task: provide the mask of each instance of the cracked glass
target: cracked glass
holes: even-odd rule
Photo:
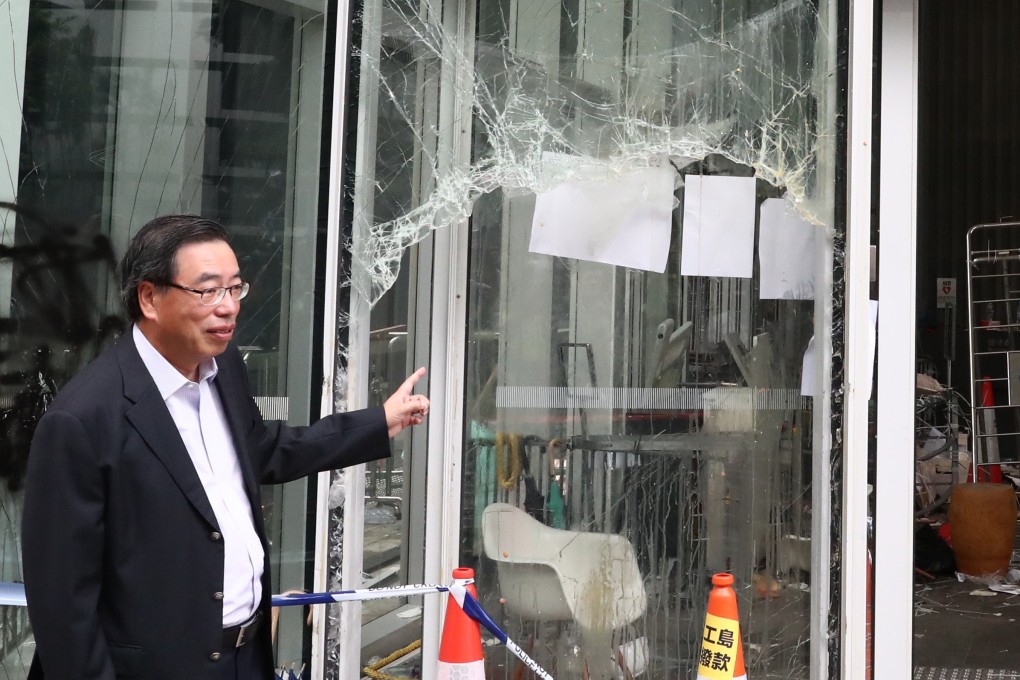
[[[265,417],[306,425],[313,411],[313,339],[321,336],[321,318],[315,319],[317,226],[327,3],[308,0],[212,1],[196,3],[89,0],[82,2],[0,2],[0,77],[7,99],[0,116],[2,250],[0,254],[0,530],[3,536],[0,581],[20,582],[20,513],[25,460],[34,424],[59,387],[129,327],[118,302],[116,262],[131,235],[152,217],[170,213],[199,213],[225,224],[251,292],[244,302],[237,333],[256,400]],[[309,505],[309,485],[304,481],[263,489],[263,511],[269,536],[273,589],[310,588]],[[5,677],[25,677],[34,645],[24,608],[0,607],[0,666]],[[278,665],[298,669],[310,662],[310,628],[296,607],[273,621]]]
[[[847,31],[834,3],[795,0],[618,2],[574,0],[507,0],[484,2],[369,0],[355,12],[352,56],[358,110],[347,195],[350,210],[351,314],[371,319],[370,391],[408,373],[429,312],[417,287],[441,229],[467,234],[467,286],[458,563],[475,570],[482,605],[553,677],[693,677],[704,658],[706,607],[713,572],[733,573],[745,663],[749,676],[808,678],[813,664],[838,670],[840,558],[841,459],[843,240],[835,205],[842,178],[840,112],[845,110],[838,58]],[[400,470],[368,468],[364,559],[372,582],[413,583],[421,573],[422,475],[414,475],[414,447],[402,446]],[[362,663],[374,662],[422,635],[414,600],[365,609]],[[489,673],[517,678],[522,667],[502,647],[485,647]],[[331,577],[339,583],[342,527],[333,521]],[[327,635],[330,660],[339,662],[337,619]],[[444,272],[461,259],[443,255],[431,266]],[[422,671],[413,654],[397,664]]]

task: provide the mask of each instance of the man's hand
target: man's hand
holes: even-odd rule
[[[406,427],[421,424],[428,413],[430,403],[426,396],[412,394],[413,388],[426,373],[424,366],[411,374],[404,382],[383,405],[385,412],[389,436],[393,437]]]

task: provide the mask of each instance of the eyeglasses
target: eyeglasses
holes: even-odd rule
[[[232,286],[222,287],[214,287],[203,289],[197,289],[184,286],[167,281],[164,285],[175,288],[198,295],[200,299],[201,304],[207,306],[214,306],[220,304],[223,300],[228,292],[234,301],[238,301],[244,299],[249,292],[250,286],[248,282],[244,282]]]

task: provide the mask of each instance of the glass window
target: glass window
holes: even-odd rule
[[[843,177],[837,117],[845,106],[835,78],[843,28],[832,3],[782,2],[426,2],[364,2],[355,54],[360,60],[358,165],[354,174],[355,282],[372,304],[372,380],[383,382],[382,367],[410,368],[400,332],[415,335],[416,290],[428,235],[444,228],[468,229],[466,345],[448,356],[465,358],[458,562],[474,569],[484,607],[554,675],[697,674],[712,573],[731,572],[736,582],[745,663],[751,676],[810,677],[811,652],[840,621],[825,619],[819,597],[838,580],[839,560],[829,561],[829,530],[838,535],[840,489],[827,481],[841,454],[829,438],[839,427],[839,408],[829,408],[831,329],[843,321],[832,283],[842,227],[835,205]],[[369,471],[366,525],[383,496],[393,471]],[[509,676],[518,668],[504,650],[487,647],[488,668]],[[436,249],[434,272],[458,260]],[[404,469],[405,492],[426,483]],[[392,548],[393,570],[409,569]],[[405,554],[421,548],[405,533]]]
[[[430,169],[422,144],[422,126],[434,119],[435,85],[412,35],[386,28],[398,25],[400,3],[371,3],[355,16],[361,43],[353,49],[351,71],[357,81],[358,124],[352,132],[354,171],[347,178],[351,199],[352,240],[347,245],[346,256],[352,258],[350,317],[341,318],[342,328],[352,319],[367,329],[367,352],[348,357],[348,346],[340,350],[342,364],[362,366],[366,378],[367,406],[380,406],[417,367],[427,365],[428,305],[421,302],[421,290],[428,285],[429,271],[419,269],[418,227],[402,230],[387,227],[411,212],[428,186]],[[425,427],[404,430],[391,443],[394,457],[366,465],[365,482],[361,587],[383,587],[422,582],[425,523]],[[370,600],[361,605],[361,667],[421,638],[421,597]],[[330,587],[343,588],[343,508],[332,502],[330,525]],[[338,677],[345,652],[340,647],[340,607],[333,607],[326,643],[326,678]],[[343,488],[346,474],[338,471],[331,480],[334,489]],[[428,377],[414,391],[427,394]]]
[[[422,554],[411,552],[408,532],[413,529],[418,536],[423,534],[423,514],[411,506],[412,430],[405,430],[392,442],[394,457],[367,465],[365,545],[364,558],[365,587],[400,585],[420,581]],[[401,112],[414,109],[416,73],[410,46],[399,40],[386,40],[379,45],[380,80],[392,89],[393,97],[379,97],[375,136],[377,140],[374,157],[375,187],[371,216],[360,211],[355,219],[363,222],[392,220],[409,210],[416,194],[414,164],[408,161],[409,150],[415,146],[413,131],[401,117]],[[371,310],[368,405],[380,406],[401,384],[413,369],[416,322],[413,296],[416,249],[411,248],[402,256],[394,285]],[[390,626],[407,619],[396,618],[408,603],[403,599],[383,599],[363,603],[363,622],[377,624],[363,633],[363,644],[369,653],[380,644],[391,646],[395,639],[409,638],[408,642],[420,635],[418,622],[412,618],[411,632],[401,633],[407,625]]]
[[[123,3],[96,0],[84,3],[29,3],[24,22],[11,21],[15,52],[20,44],[27,56],[22,73],[11,73],[22,97],[22,107],[6,106],[0,145],[15,191],[2,197],[17,202],[18,212],[5,211],[5,244],[11,246],[2,273],[2,386],[4,510],[4,581],[20,580],[18,541],[20,493],[31,426],[57,389],[127,326],[117,299],[116,261],[132,233],[154,216],[188,211],[218,220],[227,227],[251,293],[245,300],[237,332],[257,402],[265,417],[306,425],[317,410],[318,381],[313,379],[313,330],[321,320],[315,280],[324,59],[328,4],[285,0]],[[309,483],[302,481],[262,490],[275,590],[311,587]],[[285,610],[274,633],[280,665],[310,663],[310,634],[303,611]],[[20,610],[4,611],[4,670],[20,678],[31,659],[31,633]]]

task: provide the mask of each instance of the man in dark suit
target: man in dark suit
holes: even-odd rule
[[[420,368],[379,408],[334,415],[302,428],[264,422],[251,396],[243,361],[232,340],[241,301],[249,291],[222,226],[195,216],[167,216],[151,221],[131,240],[121,266],[122,298],[135,327],[69,382],[40,421],[31,447],[23,522],[23,560],[29,611],[37,646],[31,675],[56,680],[82,680],[124,678],[210,680],[265,680],[273,677],[269,619],[270,601],[268,550],[258,484],[282,483],[316,473],[390,456],[389,438],[407,426],[421,423],[428,411],[428,399],[411,391],[425,372]]]

